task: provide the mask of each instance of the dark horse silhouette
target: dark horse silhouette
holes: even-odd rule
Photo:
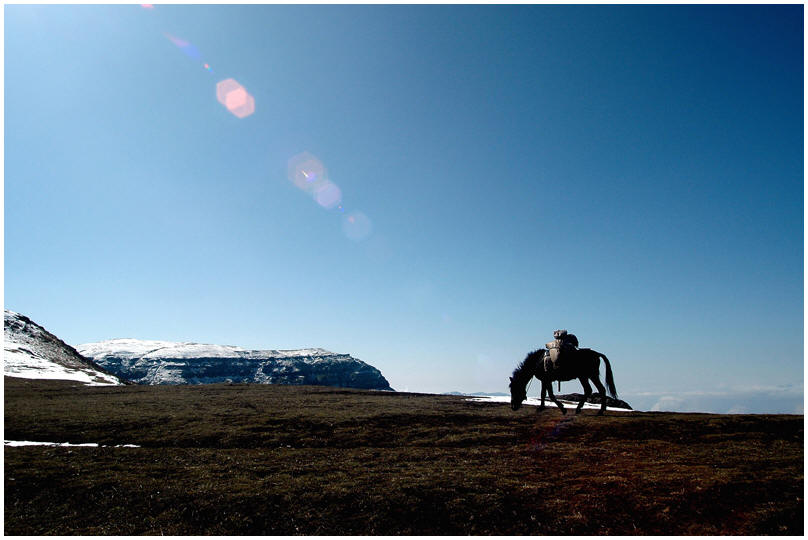
[[[565,351],[555,364],[544,360],[545,349],[539,349],[528,354],[526,358],[517,366],[510,378],[511,404],[513,410],[518,410],[526,397],[528,383],[534,375],[542,384],[540,411],[545,408],[544,402],[545,394],[549,394],[550,398],[561,410],[562,414],[566,414],[565,408],[556,398],[552,390],[552,381],[567,381],[578,378],[584,388],[584,394],[576,409],[576,415],[580,412],[586,399],[593,393],[588,380],[592,381],[603,398],[598,414],[602,416],[606,407],[606,390],[600,380],[599,375],[600,358],[604,361],[606,369],[605,379],[610,395],[614,398],[618,398],[609,361],[605,355],[591,349],[579,349],[571,351]]]

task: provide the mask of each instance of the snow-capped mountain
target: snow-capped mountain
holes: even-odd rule
[[[320,385],[382,390],[392,390],[379,370],[347,354],[337,354],[321,349],[281,350],[247,350],[240,347],[231,346],[130,339],[116,339],[78,345],[77,351],[117,375],[141,384],[198,384],[224,382],[241,382],[301,385]]]
[[[4,310],[4,372],[5,376],[34,379],[54,379],[79,381],[89,385],[118,385],[125,384],[119,378],[109,373],[82,356],[73,348],[25,316],[8,310]]]

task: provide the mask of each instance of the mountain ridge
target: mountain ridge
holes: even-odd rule
[[[330,386],[393,391],[378,369],[348,354],[335,353],[321,348],[282,350],[249,350],[238,346],[136,339],[132,338],[120,338],[96,342],[77,345],[79,352],[111,372],[140,384],[202,384],[226,382]]]

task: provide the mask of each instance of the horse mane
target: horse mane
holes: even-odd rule
[[[521,363],[517,365],[512,374],[513,379],[517,380],[524,376],[523,374],[526,370],[530,377],[536,372],[537,363],[543,358],[545,349],[537,349],[537,350],[530,352]]]

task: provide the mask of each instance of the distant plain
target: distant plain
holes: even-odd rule
[[[73,382],[5,378],[5,440],[98,443],[100,447],[5,446],[5,533],[15,535],[85,534],[124,535],[398,534],[517,535],[548,534],[769,534],[802,535],[804,531],[804,436],[802,415],[724,415],[609,411],[601,418],[591,411],[563,416],[552,406],[540,413],[532,406],[513,412],[507,404],[470,402],[464,397],[355,390],[312,386],[238,385],[89,387]],[[139,448],[114,448],[129,443]]]

